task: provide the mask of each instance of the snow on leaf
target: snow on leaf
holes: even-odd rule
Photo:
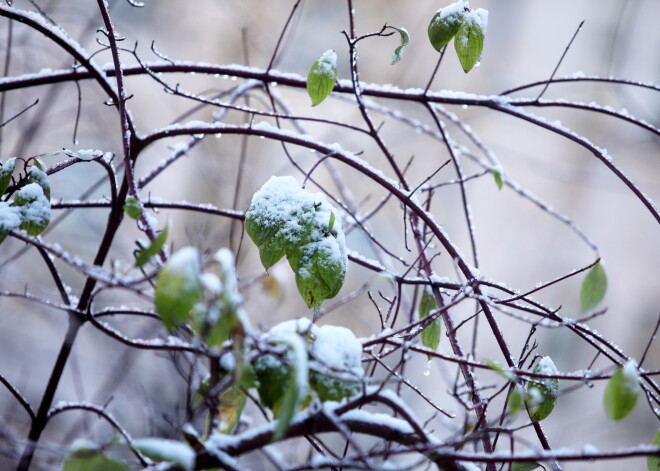
[[[558,379],[554,378],[549,378],[542,377],[535,378],[528,383],[526,402],[530,418],[534,421],[541,421],[548,417],[554,408],[557,399],[558,389]],[[557,373],[557,369],[550,357],[546,356],[541,359],[533,371],[537,373],[552,375]]]
[[[253,197],[250,207],[246,214],[245,228],[247,233],[259,249],[260,257],[263,265],[267,269],[286,255],[296,278],[296,283],[301,295],[309,307],[318,306],[324,300],[334,297],[342,287],[347,263],[345,240],[340,219],[336,209],[320,194],[311,194],[301,188],[293,177],[271,177]]]
[[[51,191],[51,186],[48,180],[47,173],[35,165],[31,169],[28,178],[28,183],[37,183],[42,189],[45,197],[50,201]]]
[[[433,17],[428,27],[428,35],[432,46],[439,52],[443,49],[446,44],[456,35],[463,21],[467,5],[461,0],[438,10]]]
[[[200,278],[200,271],[199,252],[193,247],[184,247],[175,253],[161,269],[157,279],[155,297],[155,307],[164,325],[171,331],[179,324],[183,323],[187,320],[193,308],[200,298],[202,293]]]
[[[630,360],[622,367],[617,368],[614,373],[608,381],[604,395],[604,408],[609,418],[615,421],[619,421],[629,415],[635,407],[640,390],[638,369],[633,360]]]
[[[21,223],[21,217],[19,208],[11,206],[4,202],[0,202],[0,242],[2,242],[11,231],[19,227]]]
[[[470,71],[480,59],[483,48],[483,44],[488,17],[488,12],[482,8],[465,13],[463,22],[460,27],[454,38],[454,46],[463,69],[466,73]]]
[[[186,471],[192,471],[195,466],[196,456],[194,450],[187,444],[174,440],[152,437],[135,439],[133,443],[135,447],[146,456],[157,461],[174,463]],[[91,469],[101,469],[99,468],[88,468]]]
[[[312,66],[308,74],[307,81],[307,90],[312,102],[312,106],[316,106],[326,99],[333,90],[337,76],[337,65],[336,67],[337,56],[335,50],[328,50],[322,54],[316,62]]]
[[[4,194],[11,182],[11,178],[15,167],[16,157],[8,158],[4,163],[0,164],[0,197]]]
[[[18,208],[21,220],[20,229],[24,229],[29,235],[34,236],[38,235],[44,231],[50,222],[51,214],[50,203],[44,194],[43,188],[38,183],[30,183],[19,190],[11,205]]]
[[[590,269],[581,286],[580,299],[581,311],[586,312],[592,309],[600,303],[604,297],[607,290],[607,275],[601,263],[598,263]]]

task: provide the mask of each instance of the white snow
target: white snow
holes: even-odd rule
[[[341,370],[347,370],[356,375],[363,376],[363,371],[361,363],[362,346],[360,342],[355,336],[352,331],[344,327],[330,325],[326,325],[317,328],[315,332],[315,340],[312,345],[312,354],[326,365],[334,369]]]
[[[2,233],[9,232],[17,228],[21,223],[21,219],[19,209],[16,207],[9,206],[6,202],[0,202],[0,238],[2,238]]]
[[[179,441],[152,437],[135,439],[133,442],[134,446],[149,457],[158,460],[167,461],[175,463],[187,471],[192,471],[195,466],[196,457],[195,452],[189,445]]]
[[[538,371],[536,372],[546,375],[556,375],[558,371],[553,361],[549,356],[544,356],[539,362],[537,367]]]

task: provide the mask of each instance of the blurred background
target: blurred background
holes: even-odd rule
[[[605,313],[588,323],[638,361],[660,316],[660,227],[640,201],[590,153],[569,140],[493,110],[456,106],[447,108],[472,130],[499,160],[507,177],[572,221],[597,245],[609,278]],[[450,44],[431,89],[490,95],[549,77],[581,21],[586,21],[557,72],[557,77],[591,75],[658,83],[660,76],[659,2],[606,0],[535,2],[472,2],[470,7],[490,10],[482,63],[465,75]],[[110,1],[113,21],[127,51],[135,50],[142,61],[160,60],[149,47],[174,60],[267,67],[294,1],[273,0],[162,2],[145,0],[145,8],[132,8],[126,1]],[[466,184],[482,277],[525,291],[592,262],[598,255],[569,228],[509,188],[499,191],[489,173]],[[55,400],[85,400],[105,405],[134,436],[175,434],[184,412],[186,385],[170,356],[131,350],[86,326],[77,342]],[[78,91],[72,82],[4,93],[5,120],[39,99],[39,104],[2,128],[0,159],[32,156],[64,148],[97,149],[122,155],[118,116],[94,82],[80,82],[81,116],[74,144]],[[304,176],[292,166],[280,143],[234,136],[210,136],[144,189],[142,196],[213,204],[221,208],[247,209],[252,195],[272,175]],[[389,65],[399,35],[366,39],[359,44],[359,68],[362,81],[424,89],[439,57],[426,38],[430,18],[445,1],[355,0],[357,34],[377,31],[385,24],[407,28],[412,38],[400,64]],[[65,313],[19,299],[0,296],[0,371],[37,407],[66,328]],[[603,450],[649,442],[659,425],[643,397],[632,415],[617,425],[606,419],[601,403],[603,381],[560,397],[556,411],[543,424],[553,447],[580,449],[589,444]],[[653,201],[660,202],[660,147],[658,137],[627,122],[585,111],[553,107],[525,110],[561,123],[609,152],[617,166]],[[312,63],[328,48],[337,51],[339,79],[349,79],[348,50],[342,31],[349,29],[345,3],[307,0],[298,8],[273,68],[305,77]],[[239,273],[251,322],[266,329],[283,320],[310,314],[297,294],[286,261],[275,266],[266,285],[256,249],[246,237],[239,252]],[[151,77],[128,77],[129,106],[140,133],[146,134],[177,121],[212,120],[217,109],[198,108],[191,101],[169,95]],[[637,87],[590,82],[552,84],[543,97],[611,106],[658,126],[660,93]],[[0,59],[10,51],[7,76],[72,67],[72,60],[40,34],[0,17]],[[385,140],[402,167],[413,157],[407,176],[416,186],[449,158],[444,144],[388,116],[372,112]],[[238,249],[241,226],[227,219],[174,211],[154,213],[161,228],[168,224],[174,249],[193,244],[208,252],[227,246]],[[89,52],[98,51],[96,65],[111,63],[110,53],[99,45],[101,21],[93,2],[57,1],[14,1],[15,7],[44,12]],[[23,293],[58,300],[57,292],[37,253],[10,238],[0,245],[0,291]],[[103,208],[74,211],[44,237],[86,261],[92,261],[108,216]],[[106,426],[88,414],[61,415],[48,426],[36,466],[50,470],[74,437],[92,437],[102,442],[113,436]],[[376,206],[386,193],[356,173],[336,164],[317,168],[313,177],[325,190],[342,199],[347,193],[363,215]],[[550,355],[561,372],[588,368],[595,351],[566,329],[540,329],[538,354]],[[363,125],[358,109],[345,97],[333,97],[312,109],[304,89],[271,88],[295,114]],[[442,407],[459,412],[460,407],[447,392],[456,368],[420,357],[413,359],[407,377]],[[471,259],[463,207],[457,185],[438,187],[431,211],[458,247]],[[305,131],[324,142],[337,143],[393,177],[384,156],[363,135],[325,124],[305,123]],[[7,392],[0,389],[0,468],[8,467],[28,430],[28,420]],[[329,310],[321,322],[347,326],[362,338],[380,331],[379,316],[364,291],[355,299]],[[417,255],[405,249],[402,215],[399,205],[391,202],[369,222],[369,230],[389,249],[411,263]],[[76,165],[50,178],[55,199],[78,200],[104,173],[98,165]],[[537,300],[571,318],[579,317],[579,276],[535,294]],[[211,96],[238,84],[233,78],[181,74],[162,76],[170,85]],[[338,301],[362,286],[392,298],[396,293],[389,282],[352,263]],[[108,259],[123,271],[131,267],[136,238],[143,238],[131,220],[125,220]],[[347,234],[348,249],[380,262],[393,273],[404,273],[403,264],[379,251],[358,228]],[[144,176],[186,138],[158,142],[144,151],[135,169]],[[94,309],[120,304],[149,308],[144,300],[118,290],[104,290],[95,298]],[[123,318],[109,321],[129,336],[152,337],[164,334],[154,323]],[[644,459],[591,463],[565,463],[564,470],[643,469]],[[513,351],[518,353],[530,327],[502,315],[499,320]],[[416,103],[377,102],[432,127],[428,113]],[[481,325],[476,359],[502,359],[489,331]],[[289,146],[290,156],[308,171],[319,156]],[[59,265],[73,294],[79,293],[85,279],[63,264]],[[404,388],[402,394],[423,421],[434,412]],[[451,261],[441,255],[434,262],[437,273],[460,282]],[[477,155],[482,155],[457,127],[448,123],[448,135]],[[440,436],[463,426],[461,413],[455,424],[436,419],[432,426]],[[660,369],[660,350],[657,341],[647,353],[645,368]],[[254,93],[247,104],[261,109],[270,106],[264,93]],[[433,177],[434,184],[457,178],[450,165]],[[109,196],[107,182],[93,189],[91,200]],[[406,318],[414,296],[404,291],[401,310]],[[460,161],[467,176],[481,169],[468,159]],[[457,322],[475,312],[473,306],[455,310]],[[230,111],[224,121],[243,124],[246,116]],[[539,86],[513,95],[532,98],[540,92]],[[136,63],[130,52],[123,52],[122,62]],[[330,171],[334,170],[344,185],[338,189]],[[468,346],[472,331],[465,329],[461,337]],[[439,350],[452,352],[444,338]],[[594,370],[609,365],[597,359]]]

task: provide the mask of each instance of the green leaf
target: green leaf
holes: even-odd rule
[[[45,197],[50,201],[51,191],[51,186],[49,182],[48,177],[45,171],[35,165],[31,169],[28,178],[28,183],[37,183],[42,189]]]
[[[401,39],[400,45],[396,48],[393,55],[391,64],[393,65],[400,61],[403,55],[405,47],[409,44],[410,38],[408,31],[404,28],[400,28],[392,27],[400,33]]]
[[[144,266],[151,258],[159,253],[162,249],[165,243],[168,236],[168,226],[166,226],[160,233],[152,242],[149,246],[139,251],[136,255],[135,267],[140,267]]]
[[[459,1],[445,7],[437,11],[431,21],[428,27],[428,35],[432,46],[439,52],[443,49],[450,40],[455,36],[464,20],[466,6],[463,1]]]
[[[219,413],[219,421],[218,432],[225,434],[230,434],[237,424],[246,403],[247,397],[246,393],[240,387],[233,387],[222,393],[220,398]]]
[[[8,158],[4,163],[0,164],[0,197],[4,194],[11,182],[11,178],[15,167],[16,157]]]
[[[490,366],[492,370],[501,376],[509,381],[517,382],[518,378],[515,374],[509,371],[502,366],[498,362],[490,360],[486,360],[486,364]]]
[[[135,439],[133,443],[136,449],[137,449],[146,456],[156,461],[163,462],[173,463],[185,471],[193,471],[195,466],[196,454],[192,447],[184,443],[179,441],[154,437]],[[97,468],[88,468],[92,470]]]
[[[158,275],[155,293],[155,307],[164,325],[171,331],[178,325],[187,321],[195,304],[200,300],[202,289],[200,281],[200,266],[198,250],[192,247],[185,247],[176,252],[161,269]]]
[[[548,417],[554,408],[557,399],[558,387],[558,379],[554,378],[535,378],[529,381],[527,387],[526,402],[530,418],[534,421],[541,421]],[[557,374],[557,370],[550,357],[546,356],[541,359],[533,371],[539,373],[550,375]]]
[[[138,200],[133,197],[129,197],[126,201],[123,208],[125,213],[131,218],[135,220],[139,219],[142,213],[141,207],[140,206]]]
[[[311,194],[301,188],[293,177],[272,177],[253,197],[250,207],[246,213],[245,230],[259,249],[261,262],[267,270],[285,255],[296,277],[296,284],[301,295],[309,307],[319,306],[324,300],[335,296],[342,287],[345,275],[347,260],[344,234],[336,209],[327,202],[324,196],[317,194]]]
[[[631,360],[622,367],[617,368],[614,373],[608,381],[604,395],[604,406],[607,416],[614,421],[618,421],[629,415],[635,407],[640,390],[638,370],[634,362]]]
[[[273,436],[273,441],[276,441],[284,437],[294,416],[303,406],[305,399],[308,395],[309,382],[308,377],[308,354],[303,340],[297,333],[281,338],[291,346],[288,352],[287,358],[289,362],[288,376],[284,395],[281,400],[277,414],[278,421]]]
[[[441,321],[439,317],[431,322],[421,333],[421,340],[423,345],[428,348],[435,351],[439,345],[441,333]],[[423,319],[438,309],[438,305],[430,287],[426,287],[422,294],[419,306],[419,315],[420,319]]]
[[[653,456],[647,456],[647,467],[649,471],[660,471],[660,455]],[[660,452],[660,430],[657,431],[651,444],[652,445],[658,447],[658,452]]]
[[[21,214],[19,208],[11,206],[5,202],[0,202],[0,242],[2,242],[11,231],[17,228],[21,225]]]
[[[12,206],[18,208],[21,220],[20,229],[24,229],[30,236],[36,236],[43,232],[49,224],[51,217],[51,209],[49,201],[44,194],[43,188],[37,183],[30,183],[20,189],[13,201]]]
[[[521,385],[515,385],[515,387],[513,388],[509,397],[508,410],[511,416],[515,416],[519,412],[522,407],[524,403],[525,397],[525,391]]]
[[[312,106],[316,106],[326,99],[333,90],[337,76],[337,65],[336,67],[337,56],[334,50],[328,50],[322,54],[318,60],[313,64],[308,74],[307,81],[307,90],[312,102]]]
[[[541,465],[537,462],[514,462],[511,467],[511,471],[531,471],[540,467]]]
[[[589,272],[583,281],[581,288],[580,297],[581,311],[586,312],[592,309],[600,303],[604,297],[607,290],[607,277],[604,269],[600,262],[590,268]]]
[[[497,186],[499,190],[501,190],[503,186],[503,182],[502,175],[500,170],[494,167],[491,171],[493,175],[496,185]]]
[[[83,447],[81,446],[73,450],[65,459],[62,465],[62,471],[129,471],[128,467],[122,463],[106,457],[98,450],[94,444],[87,444]]]
[[[314,330],[313,335],[314,339],[311,348],[312,358],[316,360],[312,364],[310,374],[310,386],[317,394],[321,401],[339,401],[357,394],[362,390],[361,378],[365,375],[361,365],[362,345],[351,330],[344,327],[325,325]]]
[[[484,37],[488,19],[488,12],[482,9],[468,11],[464,16],[464,20],[454,38],[454,46],[458,57],[463,69],[466,73],[470,71],[480,59],[483,48]]]

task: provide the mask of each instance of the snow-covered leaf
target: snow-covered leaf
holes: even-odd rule
[[[51,186],[47,176],[46,172],[37,166],[33,166],[30,171],[28,178],[28,183],[35,183],[39,185],[42,189],[45,197],[50,201],[51,191]]]
[[[192,471],[195,466],[196,457],[195,452],[189,445],[179,441],[153,437],[135,439],[133,443],[138,450],[146,456],[156,461],[173,463],[185,471]],[[100,469],[98,468],[87,468],[90,469]]]
[[[428,34],[431,44],[439,53],[445,46],[457,33],[462,23],[467,5],[461,0],[438,10],[433,17],[428,27]]]
[[[361,364],[362,345],[350,329],[338,326],[326,325],[320,327],[314,331],[314,338],[311,349],[312,357],[317,360],[310,371],[310,385],[321,401],[339,401],[359,393],[361,389],[360,379],[364,373]]]
[[[170,330],[178,325],[187,321],[194,306],[200,299],[202,292],[200,280],[200,266],[198,250],[192,247],[185,247],[176,252],[161,269],[157,279],[155,297],[155,307],[164,325]]]
[[[586,312],[592,309],[600,303],[604,297],[607,290],[607,275],[601,263],[598,263],[590,269],[581,286],[580,299],[581,311]]]
[[[62,464],[62,471],[87,471],[91,470],[114,471],[129,471],[128,467],[122,463],[104,456],[100,450],[96,448],[94,444],[90,444],[83,447],[73,445],[77,447],[71,451]]]
[[[463,21],[454,38],[454,44],[456,52],[463,69],[466,73],[470,71],[480,59],[482,53],[484,40],[488,19],[488,12],[483,9],[476,9],[465,13]]]
[[[19,208],[8,205],[6,202],[0,202],[0,242],[2,242],[11,231],[19,227],[21,223],[21,217]]]
[[[126,201],[123,208],[125,213],[131,218],[135,220],[139,219],[142,213],[139,203],[137,199],[133,197],[129,197]]]
[[[554,408],[557,399],[558,389],[558,379],[554,378],[534,378],[528,382],[526,398],[526,403],[530,418],[534,421],[541,421],[548,417]],[[547,356],[542,358],[536,366],[533,371],[537,373],[550,375],[557,374],[557,370],[551,358]]]
[[[335,50],[328,50],[321,55],[318,60],[314,62],[308,74],[307,81],[307,90],[312,102],[312,106],[318,105],[327,98],[333,90],[337,76],[337,56]]]
[[[151,258],[159,253],[162,249],[167,239],[168,235],[168,226],[166,226],[160,233],[152,242],[149,246],[139,251],[136,255],[135,267],[140,267],[144,266]]]
[[[335,208],[329,204],[323,195],[309,193],[300,187],[293,177],[272,177],[253,197],[250,207],[246,214],[245,227],[248,234],[259,249],[260,256],[263,266],[268,269],[286,254],[292,269],[296,276],[296,283],[301,295],[309,307],[319,306],[323,300],[335,297],[343,284],[347,261],[345,242],[341,221]]]
[[[393,65],[400,61],[403,55],[405,47],[409,44],[410,38],[408,31],[404,28],[399,28],[393,27],[398,31],[400,35],[401,39],[400,45],[394,51],[391,64]]]
[[[629,415],[635,407],[640,390],[638,369],[632,360],[622,367],[617,368],[614,373],[608,381],[604,395],[604,408],[609,418],[615,421],[619,421]]]
[[[13,157],[8,159],[3,163],[0,164],[0,197],[4,194],[11,182],[11,178],[15,167],[16,158]]]
[[[424,346],[432,350],[436,350],[440,342],[441,330],[441,319],[438,317],[429,324],[421,333],[421,341]],[[439,307],[430,287],[426,287],[422,294],[419,306],[419,316],[421,320],[425,318]]]
[[[647,456],[647,465],[648,471],[660,471],[660,455],[653,456]],[[660,430],[658,430],[655,435],[651,444],[651,445],[656,446],[660,451]]]
[[[44,231],[50,222],[51,216],[51,210],[49,201],[44,194],[43,188],[38,183],[29,183],[18,191],[11,206],[18,208],[21,220],[20,229],[24,229],[29,235],[34,236],[38,235]]]

